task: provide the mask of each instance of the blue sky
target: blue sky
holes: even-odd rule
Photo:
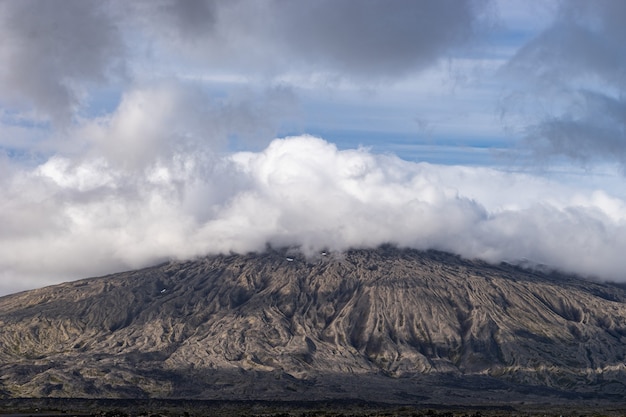
[[[310,255],[322,249],[344,250],[350,247],[372,247],[389,242],[408,247],[441,249],[494,262],[523,260],[598,279],[625,281],[626,209],[626,114],[625,4],[619,0],[466,0],[382,1],[378,0],[254,1],[88,1],[3,0],[0,7],[0,201],[0,294],[172,260],[217,253],[263,250],[266,244],[297,246]]]

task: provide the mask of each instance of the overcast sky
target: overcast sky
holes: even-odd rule
[[[305,254],[392,243],[405,247],[444,250],[485,260],[533,263],[604,280],[626,281],[626,48],[626,2],[619,0],[392,0],[236,0],[230,1],[176,0],[0,0],[0,295],[65,281],[215,253],[258,251],[271,246],[299,246]]]

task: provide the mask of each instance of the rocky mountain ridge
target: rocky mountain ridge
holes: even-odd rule
[[[72,282],[0,298],[0,397],[71,397],[291,399],[358,398],[396,402],[435,401],[452,398],[457,402],[509,400],[522,397],[549,395],[559,398],[623,398],[626,392],[626,292],[622,287],[520,268],[508,264],[492,265],[443,253],[383,247],[375,250],[354,250],[339,254],[325,253],[312,260],[287,251],[270,250],[266,253],[209,257],[187,262],[173,262],[146,269]]]

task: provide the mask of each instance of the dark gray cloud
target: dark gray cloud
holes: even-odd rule
[[[515,89],[506,104],[524,108],[525,121],[530,123],[524,127],[525,141],[537,158],[547,158],[563,156],[587,164],[600,160],[616,162],[626,168],[626,52],[622,42],[626,37],[626,3],[619,0],[602,0],[593,2],[581,1],[564,2],[553,25],[518,51],[505,68],[506,73],[513,76]]]
[[[376,0],[353,1],[347,0],[323,0],[308,2],[279,1],[274,4],[276,16],[273,34],[276,38],[292,56],[303,61],[307,65],[319,66],[344,73],[378,77],[396,76],[428,66],[456,46],[463,44],[474,35],[478,6],[477,2],[452,0],[426,1],[398,0],[392,3]]]
[[[15,105],[20,108],[33,109],[43,118],[51,116],[58,121],[68,121],[81,100],[86,83],[97,83],[105,80],[114,72],[120,69],[123,47],[119,32],[101,2],[74,0],[62,1],[21,0],[17,1],[4,1],[0,3],[0,62],[0,86],[2,93],[0,100]]]
[[[187,0],[183,1],[173,0],[166,0],[159,6],[163,8],[161,15],[165,17],[165,21],[179,30],[184,36],[193,37],[206,35],[215,23],[215,15],[217,3],[215,0]]]
[[[171,41],[185,43],[206,42],[208,37],[214,36],[213,30],[217,22],[217,10],[220,2],[213,0],[150,0],[130,2],[112,0],[116,8],[121,12],[120,19],[126,20],[130,25],[134,25],[138,22],[142,25],[142,29],[148,29],[154,35],[164,38],[172,38]]]
[[[217,67],[224,64],[238,66],[240,70],[251,65],[254,71],[265,70],[272,74],[291,70],[328,72],[337,76],[391,78],[424,68],[443,56],[453,48],[464,44],[476,34],[479,17],[486,7],[487,1],[463,0],[420,1],[400,0],[391,3],[379,0],[365,0],[356,2],[348,0],[293,1],[273,0],[262,2],[247,0],[221,2],[196,0],[191,2],[158,1],[142,3],[139,7],[142,11],[144,29],[154,34],[172,48],[183,50],[195,58],[202,57]]]
[[[536,156],[544,158],[552,156],[564,156],[585,165],[601,160],[617,162],[626,169],[626,139],[624,131],[626,120],[626,104],[624,100],[593,92],[582,91],[578,93],[578,108],[575,114],[569,114],[542,120],[539,124],[530,127],[525,142],[531,146]]]

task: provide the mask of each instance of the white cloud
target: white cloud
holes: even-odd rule
[[[235,140],[248,144],[262,144],[275,133],[281,118],[296,112],[297,104],[290,90],[284,87],[269,87],[258,91],[242,89],[225,97],[213,97],[196,83],[162,82],[130,90],[123,96],[117,109],[110,115],[95,119],[87,119],[76,128],[73,138],[78,144],[89,144],[91,154],[102,156],[112,163],[128,168],[142,169],[160,159],[168,159],[178,153],[189,153],[199,149],[221,150],[230,142]]]
[[[19,282],[36,285],[147,265],[166,259],[192,257],[212,253],[263,250],[268,242],[274,246],[297,245],[308,254],[324,249],[343,250],[352,247],[373,247],[386,242],[423,249],[434,248],[494,261],[527,259],[573,272],[620,280],[626,263],[620,250],[626,242],[626,199],[607,190],[574,188],[554,180],[484,168],[451,167],[407,162],[393,156],[373,154],[364,149],[339,150],[332,144],[314,137],[305,136],[273,140],[265,150],[220,156],[207,152],[178,153],[153,161],[141,171],[128,169],[101,158],[85,158],[73,161],[56,156],[30,172],[15,172],[2,186],[2,223],[13,227],[3,228],[0,235],[0,267],[3,277],[0,293],[20,288]]]

